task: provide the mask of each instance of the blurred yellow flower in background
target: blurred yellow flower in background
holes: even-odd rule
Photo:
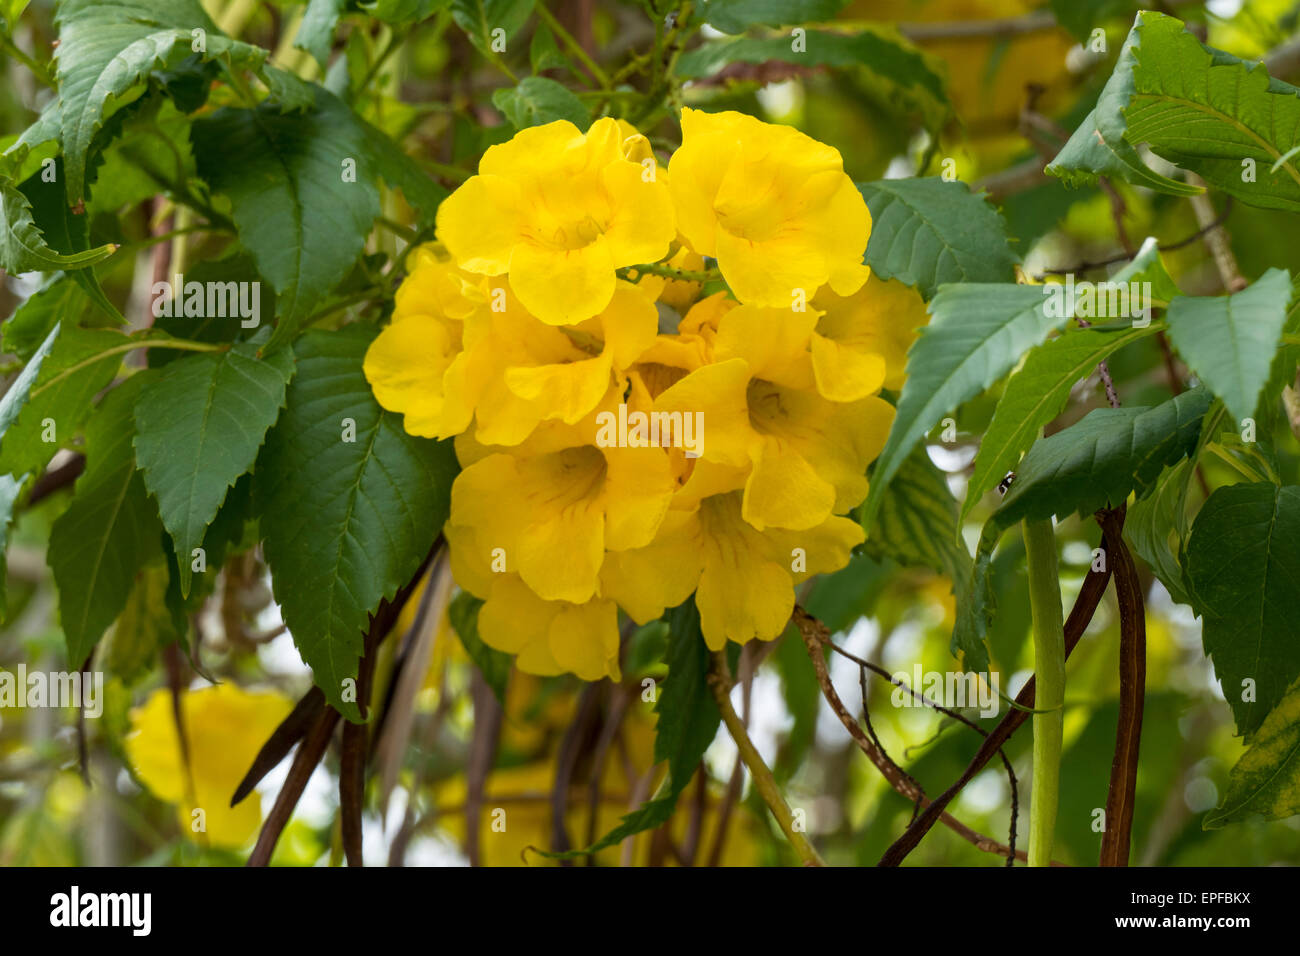
[[[131,728],[124,740],[128,762],[137,778],[159,799],[175,805],[181,831],[194,841],[220,847],[241,848],[253,837],[262,821],[261,806],[255,793],[231,808],[230,799],[263,744],[292,708],[292,701],[276,691],[248,691],[228,682],[185,692],[181,698],[181,712],[191,762],[188,775],[173,715],[173,696],[167,688],[156,690],[129,714]]]

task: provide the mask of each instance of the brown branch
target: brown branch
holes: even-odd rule
[[[284,759],[298,742],[304,738],[326,705],[324,695],[318,687],[313,686],[298,702],[290,713],[275,730],[259,751],[247,773],[234,792],[230,805],[234,806],[244,799],[270,771]]]
[[[312,774],[325,753],[340,715],[333,707],[326,707],[318,716],[296,753],[285,781],[259,834],[257,842],[245,866],[259,867],[268,865],[279,835],[287,824]]]
[[[1107,539],[1114,545],[1107,553],[1108,563],[1113,563],[1116,592],[1120,613],[1120,696],[1116,743],[1109,784],[1099,862],[1101,866],[1127,866],[1129,861],[1145,691],[1146,653],[1145,620],[1141,585],[1133,558],[1122,538],[1119,527],[1123,520],[1123,511],[1108,512],[1103,520]]]
[[[793,617],[806,646],[822,693],[833,711],[862,751],[898,793],[926,808],[908,832],[932,811],[935,820],[940,820],[955,833],[982,851],[995,853],[1004,858],[1013,854],[1011,849],[988,836],[974,830],[940,808],[935,811],[935,805],[910,778],[901,772],[893,762],[883,755],[842,702],[829,677],[822,649],[823,644],[829,644],[829,634],[824,624],[796,605]],[[1014,854],[1016,858],[1027,860],[1027,856],[1022,851]]]
[[[1017,707],[1010,710],[985,740],[964,772],[952,786],[932,802],[903,835],[890,846],[878,863],[882,866],[898,866],[940,818],[945,808],[980,771],[1030,715],[1035,700],[1035,682],[1032,675],[1016,697]],[[1089,571],[1064,627],[1065,651],[1067,658],[1081,638],[1101,599],[1111,575],[1110,565],[1108,561],[1105,571]],[[1103,533],[1103,549],[1107,540]]]

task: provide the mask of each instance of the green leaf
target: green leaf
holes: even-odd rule
[[[1254,416],[1286,321],[1291,294],[1291,279],[1286,271],[1274,268],[1269,270],[1247,289],[1225,297],[1177,297],[1170,302],[1166,316],[1171,343],[1202,382],[1221,398],[1235,421]]]
[[[1300,683],[1296,683],[1264,720],[1250,746],[1232,769],[1224,798],[1218,809],[1207,815],[1203,825],[1205,829],[1215,829],[1229,823],[1242,821],[1252,814],[1258,814],[1269,820],[1278,820],[1300,813]]]
[[[926,567],[958,581],[969,565],[970,556],[958,533],[956,505],[945,476],[931,461],[925,447],[921,445],[904,461],[885,492],[873,526],[868,528],[864,551],[877,559],[891,557],[905,565]]]
[[[1300,610],[1300,487],[1255,483],[1219,487],[1205,502],[1195,520],[1187,547],[1185,564],[1195,609],[1202,618],[1202,635],[1205,652],[1210,656],[1240,733],[1250,737],[1263,726],[1266,715],[1278,705],[1300,672],[1300,642],[1295,641],[1295,622]],[[1247,695],[1244,681],[1252,681],[1253,693]]]
[[[42,470],[60,447],[68,441],[90,412],[95,397],[112,382],[121,365],[122,351],[112,351],[130,341],[126,335],[112,330],[69,327],[57,338],[32,388],[28,404],[0,440],[0,473],[19,475]]]
[[[230,197],[240,239],[277,293],[278,326],[267,347],[270,351],[292,338],[300,323],[344,277],[361,252],[366,237],[381,208],[371,168],[371,146],[350,108],[318,87],[314,110],[287,115],[264,105],[254,110],[226,108],[193,122],[192,139],[200,173],[213,189]],[[354,165],[355,181],[344,181],[350,159]]]
[[[570,62],[560,49],[551,29],[544,23],[539,23],[530,42],[529,55],[530,66],[535,74],[554,69],[572,69]]]
[[[514,660],[510,655],[490,647],[482,641],[478,629],[478,614],[484,602],[466,592],[461,592],[451,602],[448,611],[448,617],[464,648],[498,701],[504,705],[507,687]]]
[[[874,467],[869,493],[861,511],[864,527],[870,527],[890,480],[919,440],[945,414],[986,389],[1008,372],[1026,351],[1040,344],[1051,331],[1065,323],[1066,317],[1048,316],[1045,306],[1052,299],[1044,294],[1044,287],[1008,284],[970,284],[945,286],[930,304],[932,319],[908,352],[907,379],[900,396],[896,416],[885,446]]]
[[[1094,181],[1097,174],[1118,175],[1134,183],[1175,195],[1190,195],[1194,188],[1155,173],[1144,165],[1134,148],[1144,143],[1157,155],[1200,176],[1210,184],[1249,204],[1300,211],[1300,169],[1293,158],[1284,160],[1276,172],[1270,168],[1290,150],[1300,118],[1300,89],[1270,77],[1262,64],[1250,63],[1205,47],[1174,18],[1146,11],[1139,12],[1092,117],[1082,125],[1047,170],[1075,184]]]
[[[452,17],[480,53],[491,58],[499,55],[492,50],[493,30],[502,30],[504,39],[508,42],[525,22],[532,12],[536,0],[453,0],[451,7]]]
[[[1021,369],[1011,376],[979,446],[962,511],[964,519],[984,494],[996,486],[1038,437],[1043,427],[1057,417],[1063,409],[1076,382],[1092,373],[1098,363],[1120,348],[1156,331],[1149,325],[1143,328],[1131,326],[1072,330],[1030,352]]]
[[[711,26],[724,33],[738,34],[755,25],[780,26],[832,20],[844,5],[845,0],[701,0],[698,15]]]
[[[656,705],[657,720],[654,756],[656,762],[668,761],[670,777],[684,786],[690,779],[717,732],[721,717],[707,683],[710,656],[701,631],[699,613],[693,599],[668,612],[669,642],[665,662],[669,671],[669,678]]]
[[[309,52],[322,68],[326,68],[336,27],[346,5],[346,0],[309,0],[293,44],[297,48]]]
[[[714,75],[732,63],[760,64],[772,61],[791,63],[807,67],[863,68],[884,84],[887,93],[924,116],[929,128],[937,128],[952,113],[944,77],[925,55],[899,36],[879,29],[865,29],[849,34],[810,30],[805,33],[803,47],[796,51],[790,36],[740,37],[705,44],[682,55],[677,62],[676,75],[689,79],[698,79]]]
[[[1187,497],[1194,468],[1192,457],[1167,468],[1151,493],[1129,507],[1123,531],[1134,551],[1144,560],[1177,603],[1191,605],[1191,599],[1184,586],[1181,557],[1189,526],[1186,510]]]
[[[160,553],[162,526],[136,467],[132,450],[134,402],[153,373],[146,371],[137,374],[107,394],[87,423],[87,466],[75,485],[73,501],[52,526],[47,557],[59,596],[60,617],[67,643],[69,666],[78,668],[87,660],[97,641],[124,609],[140,567]]]
[[[1016,257],[1009,247],[1002,219],[982,195],[972,193],[964,182],[944,182],[936,177],[876,181],[858,184],[873,218],[865,261],[880,278],[894,278],[917,288],[926,299],[932,298],[940,285],[947,283],[993,283],[1014,281]]]
[[[989,517],[979,538],[970,585],[970,600],[958,609],[952,644],[966,655],[966,668],[979,671],[986,660],[984,643],[994,602],[990,578],[992,555],[1004,530],[1022,519],[1041,519],[1078,513],[1084,516],[1106,507],[1118,507],[1134,491],[1140,499],[1152,490],[1163,468],[1192,453],[1198,445],[1202,422],[1212,400],[1206,389],[1193,389],[1152,408],[1132,407],[1096,409],[1072,426],[1035,442],[1020,464],[1016,476],[999,508]]]
[[[259,335],[265,336],[263,320],[275,314],[275,294],[258,271],[251,256],[236,245],[228,248],[228,255],[220,259],[207,259],[187,267],[182,281],[192,294],[173,288],[172,296],[160,295],[153,301],[153,329],[187,340],[218,344],[247,340]],[[182,359],[191,353],[171,349],[149,349],[147,355],[149,367],[159,367]],[[210,288],[216,290],[221,298],[213,297],[213,308],[207,308],[207,292]],[[239,303],[233,303],[230,292],[239,292]],[[175,276],[170,276],[169,281],[175,284]],[[238,283],[233,291],[229,283]]]
[[[50,275],[44,285],[27,299],[4,324],[0,348],[27,361],[57,322],[66,320],[69,326],[75,325],[84,311],[86,303],[84,295],[68,275],[60,272]]]
[[[157,499],[162,522],[172,540],[178,561],[180,593],[185,598],[190,590],[193,549],[201,547],[207,529],[233,484],[252,467],[266,435],[284,406],[286,389],[294,370],[292,350],[280,349],[258,360],[256,343],[241,343],[224,352],[195,354],[167,364],[157,380],[142,392],[135,409],[135,452],[149,492]]]
[[[2,441],[28,401],[31,391],[45,361],[58,338],[60,326],[56,323],[19,374],[0,397],[0,441]]]
[[[35,271],[53,271],[63,269],[82,269],[105,259],[116,250],[116,246],[109,244],[71,253],[63,253],[51,248],[41,230],[34,221],[31,202],[24,194],[4,179],[0,177],[0,268],[13,275]]]
[[[589,112],[579,99],[564,86],[549,78],[533,76],[522,79],[516,87],[497,89],[492,96],[493,104],[503,112],[516,129],[522,129],[559,120],[567,120],[584,131],[590,123]]]
[[[1152,489],[1163,468],[1190,454],[1196,447],[1204,417],[1213,399],[1206,389],[1191,389],[1155,407],[1132,406],[1096,409],[1070,427],[1035,442],[1021,462],[1015,479],[990,521],[1002,529],[1025,518],[1038,519],[1075,513],[1085,516],[1103,508],[1120,506],[1132,492],[1141,498]]]
[[[408,435],[401,427],[401,416],[383,410],[374,399],[361,367],[364,354],[377,329],[353,324],[335,332],[308,331],[295,346],[298,370],[287,394],[287,402],[260,455],[254,473],[254,498],[276,598],[297,646],[329,701],[352,721],[361,719],[355,701],[344,701],[344,680],[355,680],[369,614],[411,579],[436,539],[446,517],[455,464],[451,442],[437,443]]]
[[[62,145],[67,168],[69,198],[74,205],[83,198],[87,152],[110,104],[155,72],[175,68],[196,54],[200,60],[220,59],[238,68],[258,69],[267,58],[267,50],[223,36],[196,0],[61,0],[56,17],[60,33],[56,56]],[[195,30],[203,30],[204,51],[194,51]]]
[[[174,622],[178,637],[188,634],[188,617],[200,610],[204,600],[214,592],[217,581],[217,571],[223,567],[229,555],[237,553],[240,545],[246,543],[245,527],[251,516],[251,474],[244,474],[229,491],[203,537],[202,542],[208,573],[192,580],[189,595],[182,597],[180,587],[180,563],[169,538],[162,542],[166,553],[168,575],[165,601]]]

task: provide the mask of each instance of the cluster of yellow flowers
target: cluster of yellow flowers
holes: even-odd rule
[[[870,214],[835,150],[791,129],[732,112],[711,114],[687,109],[682,114],[683,143],[663,169],[643,136],[621,120],[600,119],[585,134],[564,120],[528,129],[485,152],[478,172],[442,203],[437,220],[437,244],[416,249],[390,324],[365,356],[365,373],[381,406],[403,414],[406,431],[425,437],[454,437],[461,466],[445,531],[457,583],[484,601],[478,627],[487,644],[517,655],[520,670],[543,675],[571,672],[589,681],[619,674],[618,609],[643,624],[695,594],[708,646],[780,636],[791,613],[796,582],[843,567],[863,533],[845,514],[866,496],[866,469],[884,443],[894,410],[877,392],[901,385],[905,352],[924,316],[923,302],[911,288],[871,277],[862,260],[870,229]],[[700,280],[713,259],[727,288],[708,295]]]

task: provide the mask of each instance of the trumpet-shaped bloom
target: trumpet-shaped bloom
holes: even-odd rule
[[[504,558],[506,570],[517,572],[527,586],[543,599],[583,603],[596,593],[598,573],[606,552],[643,546],[652,540],[668,508],[675,485],[667,456],[658,448],[599,447],[582,445],[531,454],[491,454],[468,465],[457,478],[452,489],[450,523],[474,528],[479,545]]]
[[[190,764],[188,774],[176,729],[171,691],[159,688],[130,713],[131,728],[124,742],[128,761],[138,777],[159,799],[176,805],[181,831],[192,840],[235,849],[246,844],[261,823],[261,806],[255,794],[231,808],[231,798],[263,744],[292,708],[291,701],[275,691],[248,692],[230,681],[185,693],[181,698],[181,713],[188,744]]]
[[[851,549],[863,540],[862,529],[850,519],[832,516],[815,527],[799,532],[757,530],[742,516],[742,493],[734,491],[704,497],[693,511],[671,511],[653,542],[645,548],[609,555],[601,574],[602,593],[618,602],[633,619],[644,624],[695,593],[706,644],[717,651],[729,640],[743,643],[754,638],[771,641],[783,632],[794,606],[793,586],[811,575],[836,570],[847,564]]]
[[[834,513],[843,513],[859,503],[867,494],[866,468],[882,448],[895,413],[892,405],[875,396],[848,403],[831,402],[809,389],[794,388],[759,377],[746,358],[734,357],[692,371],[654,399],[655,410],[670,412],[701,412],[705,426],[701,457],[712,463],[737,468],[751,467],[744,485],[743,516],[759,531],[770,526],[798,530],[818,526]],[[762,369],[763,344],[755,340],[752,348]],[[790,371],[779,357],[772,360],[778,373]]]
[[[442,203],[437,213],[437,235],[465,270],[491,276],[509,273],[511,285],[528,311],[549,325],[574,325],[600,313],[614,296],[616,268],[662,259],[676,234],[674,210],[666,184],[660,180],[653,159],[638,162],[643,138],[629,137],[613,118],[597,119],[586,134],[564,120],[522,130],[509,141],[486,150],[478,172]]]
[[[809,297],[827,282],[839,294],[850,295],[865,283],[869,270],[862,264],[870,229],[870,216],[862,196],[844,172],[839,152],[790,127],[769,124],[737,112],[708,113],[687,109],[682,114],[683,143],[670,160],[669,185],[677,211],[678,229],[696,254],[716,258],[723,276],[740,302],[789,309],[797,297]]]

